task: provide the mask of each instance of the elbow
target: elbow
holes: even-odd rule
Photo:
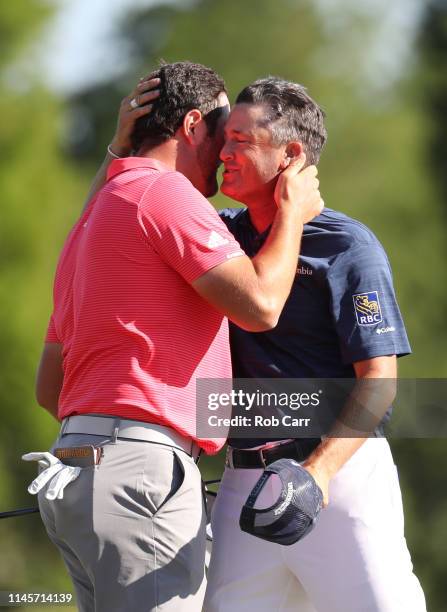
[[[396,379],[390,378],[392,379],[387,379],[387,382],[388,402],[390,406],[395,400],[397,396],[397,379]]]
[[[36,375],[34,391],[35,399],[37,403],[40,407],[45,408],[48,401],[48,396],[47,387],[43,383],[40,367]]]
[[[58,405],[59,395],[56,391],[40,386],[37,384],[35,388],[35,398],[38,405],[42,408],[52,413],[57,413],[58,409]]]
[[[40,407],[44,407],[45,401],[45,394],[44,394],[41,386],[39,383],[39,379],[37,378],[35,385],[35,394],[34,392],[36,402]]]
[[[265,300],[256,302],[256,307],[252,309],[250,318],[242,323],[238,325],[247,331],[254,332],[262,332],[274,329],[278,323],[282,308],[273,300]]]
[[[284,304],[285,303],[281,302],[274,298],[264,299],[260,305],[259,310],[259,323],[262,327],[262,331],[267,331],[273,329],[277,326]]]
[[[36,387],[35,392],[35,397],[37,404],[41,407],[45,409],[48,409],[49,399],[47,395],[43,391],[43,390],[38,387]]]
[[[258,318],[253,320],[242,323],[238,323],[238,326],[246,331],[251,332],[263,332],[271,330],[276,327],[277,321],[269,319],[262,319]]]
[[[50,414],[57,420],[60,420],[58,416],[58,398],[49,395],[39,394],[36,391],[36,400],[39,406],[45,410]]]
[[[264,313],[262,317],[257,320],[256,325],[257,329],[251,331],[260,331],[258,332],[268,331],[273,329],[277,326],[279,318],[279,314],[272,312],[273,313],[267,312],[269,313]]]

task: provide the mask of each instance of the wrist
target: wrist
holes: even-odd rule
[[[293,219],[294,223],[300,223],[304,224],[303,214],[299,207],[296,206],[296,203],[287,199],[279,200],[278,207],[278,212],[285,216],[289,219]]]
[[[323,455],[319,453],[312,453],[301,465],[315,477],[316,475],[318,479],[324,479],[329,481],[334,475],[334,471],[329,464],[327,458]]]
[[[130,145],[123,144],[113,139],[107,148],[112,157],[120,158],[129,156],[131,154],[132,150]]]

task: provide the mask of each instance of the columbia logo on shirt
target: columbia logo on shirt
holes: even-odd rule
[[[310,268],[306,267],[302,265],[299,265],[297,268],[297,275],[308,276],[314,275],[313,274],[313,270]]]

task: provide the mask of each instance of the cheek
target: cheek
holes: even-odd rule
[[[250,173],[255,180],[260,184],[265,184],[270,182],[277,175],[278,169],[275,159],[268,155],[264,155],[259,153],[250,159]]]
[[[218,158],[219,150],[212,141],[208,141],[203,144],[198,151],[199,161],[202,168],[206,174],[211,168],[215,169],[218,162]]]

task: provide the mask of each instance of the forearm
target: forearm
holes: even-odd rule
[[[117,150],[111,145],[112,151],[116,153],[116,157],[112,156],[107,149],[105,157],[97,173],[94,178],[92,183],[82,210],[82,214],[84,213],[89,203],[104,185],[106,181],[107,173],[108,168],[112,161],[118,157],[124,156],[127,154],[119,155]]]
[[[276,185],[274,197],[278,208],[268,237],[263,247],[252,260],[253,266],[257,276],[259,291],[275,314],[279,316],[288,297],[296,274],[300,247],[304,223],[308,221],[321,212],[323,204],[318,189],[317,169],[312,165],[302,171],[302,166],[305,161],[305,157],[302,153],[280,175]]]
[[[231,259],[212,269],[192,283],[195,290],[206,300],[238,326],[248,331],[265,331],[275,327],[288,296],[295,276],[304,222],[308,221],[320,213],[323,205],[318,189],[317,170],[313,165],[300,172],[305,159],[303,155],[292,163],[282,173],[278,180],[275,197],[278,207],[268,238],[258,254],[251,260],[247,257],[239,257]]]
[[[43,406],[44,405],[40,406],[45,409],[48,413],[58,421],[59,421],[58,414],[58,407],[57,402],[51,405]]]
[[[303,465],[315,478],[318,482],[322,477],[329,482],[345,464],[366,441],[367,437],[349,438],[341,438],[329,437],[324,439],[303,464]]]
[[[147,104],[159,96],[158,90],[154,89],[160,82],[160,78],[152,78],[150,75],[140,81],[132,93],[124,98],[121,102],[116,132],[110,144],[103,162],[94,178],[86,199],[82,212],[84,212],[88,204],[106,182],[107,170],[110,164],[114,159],[129,156],[132,152],[131,135],[136,121],[141,117],[149,113],[152,108],[152,104]],[[137,99],[137,106],[131,103]],[[110,149],[114,155],[110,154]]]
[[[279,209],[276,215],[269,235],[263,247],[251,261],[257,277],[258,292],[263,298],[271,311],[279,315],[288,297],[296,274],[303,227],[302,219],[297,209],[291,208],[287,209]]]
[[[381,357],[371,361],[379,365],[363,367],[361,363],[355,365],[358,378],[356,384],[349,397],[343,410],[322,442],[308,458],[303,465],[307,469],[318,479],[328,483],[373,433],[382,420],[393,401],[396,393],[396,373],[395,356],[391,357]]]

